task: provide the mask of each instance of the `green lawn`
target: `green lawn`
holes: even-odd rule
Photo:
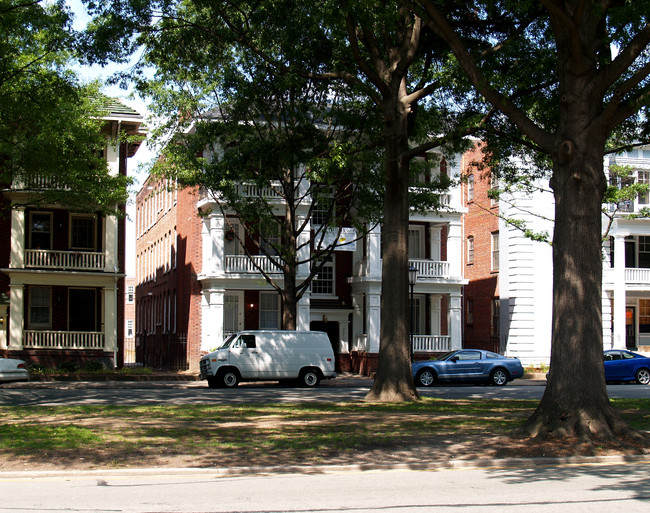
[[[15,468],[18,461],[23,466],[44,468],[153,466],[172,464],[186,466],[270,465],[359,461],[361,453],[369,460],[406,451],[422,451],[435,446],[440,453],[457,441],[503,436],[515,429],[534,411],[538,401],[457,400],[424,399],[416,403],[394,405],[357,403],[332,404],[205,406],[207,405],[151,406],[0,407],[0,470]],[[648,430],[650,426],[650,399],[638,400],[612,400],[614,405],[630,425],[638,429]]]

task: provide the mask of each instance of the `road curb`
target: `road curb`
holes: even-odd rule
[[[155,476],[189,476],[200,475],[204,477],[231,477],[285,475],[298,474],[306,475],[382,471],[436,471],[462,469],[502,469],[577,466],[630,464],[650,463],[650,455],[638,455],[584,456],[492,459],[456,460],[386,464],[313,465],[309,466],[290,465],[263,467],[258,466],[223,468],[211,467],[169,468],[164,467],[154,468],[105,469],[83,470],[2,471],[0,471],[0,481],[21,479],[78,478],[142,477]]]

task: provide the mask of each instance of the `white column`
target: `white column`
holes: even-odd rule
[[[440,296],[430,295],[430,312],[431,324],[429,334],[434,335],[441,335],[441,300]]]
[[[26,237],[29,236],[25,223],[25,212],[24,208],[14,208],[11,212],[11,233],[10,256],[10,268],[20,268],[24,267],[24,254]]]
[[[109,287],[104,287],[103,291],[104,303],[104,336],[105,342],[104,351],[107,352],[115,353],[117,348],[117,302],[116,287],[113,286]],[[114,365],[117,363],[115,360]]]
[[[220,288],[215,288],[205,287],[202,291],[202,315],[201,338],[200,350],[208,352],[215,349],[222,344],[224,337],[223,323],[224,319],[224,296],[225,290]]]
[[[118,252],[119,230],[119,225],[115,216],[106,216],[105,221],[105,253],[106,257],[105,262],[105,272],[118,272]]]
[[[225,232],[223,215],[211,215],[203,220],[202,233],[202,252],[203,256],[202,269],[206,275],[222,274],[225,266],[224,258]]]
[[[451,343],[451,350],[462,349],[461,305],[461,299],[462,297],[460,292],[461,291],[450,293],[449,302],[449,309],[448,318],[449,332]]]
[[[367,264],[366,268],[367,276],[379,279],[380,281],[382,272],[381,261],[381,227],[378,225],[370,231],[367,236],[366,259]]]
[[[11,350],[21,350],[23,346],[24,306],[24,289],[23,285],[10,285],[10,319],[8,347]]]
[[[308,277],[310,270],[309,264],[310,250],[309,240],[311,231],[310,221],[307,219],[304,228],[299,234],[296,242],[299,249],[297,254],[298,260],[303,262],[298,267],[296,273],[296,279],[297,285],[301,283]],[[310,292],[306,291],[302,298],[298,301],[297,308],[297,329],[307,331],[310,327]],[[298,216],[296,224],[301,225],[305,222],[304,216]]]
[[[455,220],[449,223],[447,242],[447,260],[450,265],[450,277],[454,278],[458,278],[462,277],[462,226],[460,220]]]
[[[298,302],[297,307],[297,330],[302,331],[308,331],[310,328],[310,294],[308,290]]]
[[[625,237],[622,235],[614,235],[614,302],[613,315],[614,321],[613,348],[626,348],[626,295],[625,272]]]
[[[378,353],[380,344],[381,306],[381,294],[373,292],[366,295],[367,301],[367,332],[369,352],[372,353]]]

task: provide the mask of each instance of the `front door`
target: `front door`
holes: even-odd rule
[[[69,289],[68,327],[69,331],[90,332],[97,331],[97,291],[94,289]]]
[[[636,319],[635,310],[636,310],[634,306],[626,306],[626,347],[629,349],[636,349]]]

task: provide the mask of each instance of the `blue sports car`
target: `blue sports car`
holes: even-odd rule
[[[471,383],[476,382],[486,382],[494,385],[503,386],[508,382],[523,376],[524,370],[519,358],[509,358],[493,352],[475,349],[463,349],[446,353],[434,360],[420,361],[412,363],[412,372],[416,386],[431,386],[437,382]]]
[[[645,385],[650,384],[650,358],[645,357],[636,353],[627,350],[615,349],[613,350],[608,350],[604,352],[604,359],[605,375],[606,381],[630,381],[635,380],[637,383]]]

